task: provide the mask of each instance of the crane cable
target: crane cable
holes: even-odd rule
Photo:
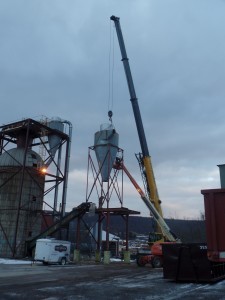
[[[110,122],[112,122],[112,114],[114,98],[114,35],[115,31],[114,29],[112,34],[112,22],[110,22],[110,32],[109,51],[109,87],[108,96],[108,114]]]

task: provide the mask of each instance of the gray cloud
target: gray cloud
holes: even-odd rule
[[[109,86],[109,54],[110,16],[114,14],[120,17],[123,32],[147,138],[165,214],[172,215],[171,209],[180,217],[196,217],[203,208],[203,201],[200,192],[202,188],[219,187],[219,175],[216,165],[224,162],[225,147],[223,142],[225,127],[224,123],[225,35],[224,13],[225,3],[221,1],[200,0],[172,1],[168,0],[118,1],[74,1],[70,0],[22,1],[5,0],[0,2],[0,71],[1,123],[6,123],[26,117],[34,117],[44,115],[48,117],[58,116],[71,121],[74,125],[71,164],[71,175],[68,194],[68,208],[75,205],[72,203],[76,185],[71,182],[81,172],[86,172],[88,146],[92,146],[94,133],[98,130],[100,123],[107,122]],[[140,180],[140,173],[134,154],[140,150],[135,124],[117,40],[115,36],[113,121],[120,136],[120,147],[124,148],[127,166],[137,180]],[[125,206],[139,209],[135,190]],[[85,196],[85,181],[79,181],[79,199]],[[140,208],[144,216],[148,214],[144,206]]]

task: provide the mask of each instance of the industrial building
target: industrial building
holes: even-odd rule
[[[38,235],[44,222],[44,214],[43,207],[45,203],[56,218],[65,214],[66,196],[66,191],[68,176],[70,144],[71,140],[70,136],[72,128],[68,121],[63,121],[59,119],[48,120],[47,118],[39,121],[30,119],[26,119],[16,122],[7,124],[0,127],[0,139],[1,143],[0,154],[0,257],[24,257],[26,254],[26,241]],[[50,192],[53,194],[52,201],[48,203],[45,199]],[[64,125],[69,124],[70,129],[68,135],[64,131]],[[59,184],[63,184],[62,193],[59,197],[58,190]]]
[[[102,224],[106,222],[106,238],[104,246],[105,253],[110,257],[109,225],[111,217],[117,215],[123,218],[126,229],[126,248],[128,252],[128,219],[130,215],[139,213],[123,207],[123,171],[113,168],[116,157],[122,158],[123,152],[118,145],[119,136],[112,123],[101,125],[100,131],[95,132],[94,146],[89,147],[87,178],[87,187],[86,200],[70,212],[65,212],[66,204],[67,186],[69,166],[72,126],[70,122],[59,119],[46,119],[40,120],[26,119],[16,122],[7,124],[0,127],[1,146],[0,159],[0,257],[10,257],[21,258],[27,255],[32,255],[37,239],[49,236],[63,238],[69,238],[70,222],[75,219],[76,225],[76,235],[69,239],[75,241],[75,254],[79,255],[82,238],[80,234],[81,222],[85,223],[84,217],[87,213],[97,215],[96,224],[92,225],[97,229],[95,234],[91,234],[95,242],[99,260],[100,260],[102,244]],[[117,206],[111,207],[113,197],[115,202]],[[94,231],[86,225],[90,234]],[[65,125],[68,125],[68,133],[65,132]],[[60,195],[59,188],[60,183],[62,186]]]

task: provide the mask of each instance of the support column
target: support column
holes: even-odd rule
[[[126,263],[130,263],[130,251],[125,251],[123,252],[124,256],[124,262]]]
[[[76,249],[74,251],[73,261],[76,263],[80,262],[80,250]]]
[[[103,259],[104,263],[105,264],[109,264],[110,262],[110,258],[111,252],[109,251],[104,251],[104,261]]]
[[[98,229],[97,244],[97,248],[95,254],[95,261],[97,262],[101,262],[101,251],[102,235],[102,217],[100,213],[98,215]]]
[[[101,251],[100,250],[96,250],[95,253],[95,262],[99,263],[100,261],[101,263]]]
[[[77,232],[76,239],[76,247],[74,251],[74,262],[79,262],[80,260],[80,248],[79,250],[80,246],[80,226],[81,216],[78,216],[77,223],[77,230],[76,234]]]
[[[126,263],[130,263],[130,254],[128,242],[129,238],[129,215],[126,215],[125,219],[126,217],[126,249],[123,254],[124,254],[124,262]]]

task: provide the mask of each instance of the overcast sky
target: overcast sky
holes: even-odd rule
[[[25,118],[58,117],[71,121],[73,125],[72,149],[68,190],[67,211],[85,200],[88,147],[93,145],[95,132],[99,130],[100,124],[108,121],[107,113],[109,106],[109,79],[112,75],[109,71],[110,36],[113,37],[114,28],[109,16],[114,15],[119,16],[125,42],[151,157],[163,210],[165,217],[178,218],[199,218],[200,212],[204,211],[201,189],[220,188],[218,164],[225,163],[225,110],[224,106],[225,92],[225,1],[219,0],[94,0],[41,0],[0,0],[0,91],[1,103],[0,124],[7,123]],[[136,180],[141,184],[141,177],[135,154],[141,152],[117,39],[115,34],[111,43],[114,47],[113,99],[110,106],[114,113],[113,122],[120,137],[120,146],[125,152],[125,163]],[[149,216],[148,212],[129,181],[125,178],[124,207],[141,211],[141,216]]]

